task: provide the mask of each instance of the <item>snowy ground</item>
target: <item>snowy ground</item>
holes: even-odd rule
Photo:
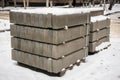
[[[9,20],[6,20],[0,19],[0,31],[6,30],[10,29],[10,24]]]
[[[86,60],[88,61],[85,63],[81,63],[81,65],[80,66],[76,66],[71,70],[66,72],[66,74],[62,77],[50,76],[41,72],[37,72],[28,68],[22,67],[18,65],[16,61],[11,60],[11,47],[10,36],[10,32],[4,32],[0,33],[0,80],[89,80],[120,80],[120,34],[120,19],[117,18],[120,17],[120,13],[116,13],[118,14],[110,15],[112,22],[111,28],[112,28],[110,37],[111,37],[110,41],[111,45],[109,48],[94,55],[88,56]]]

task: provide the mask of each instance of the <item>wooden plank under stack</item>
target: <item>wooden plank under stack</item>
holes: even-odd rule
[[[18,62],[41,69],[53,73],[58,73],[70,67],[70,66],[83,59],[85,59],[88,54],[88,50],[89,38],[88,36],[89,32],[89,25],[86,24],[90,23],[90,16],[89,11],[82,11],[79,9],[74,9],[54,8],[40,8],[40,9],[14,10],[10,12],[10,22],[15,24],[12,24],[11,27],[11,33],[12,39],[11,37],[12,49],[12,59],[17,61]],[[72,9],[72,13],[71,11]]]
[[[102,15],[97,16],[91,17],[91,21],[90,32],[89,43],[90,41],[89,48],[89,52],[92,53],[97,52],[96,47],[103,43],[104,42],[108,42],[109,41],[110,27],[110,18],[107,17]]]

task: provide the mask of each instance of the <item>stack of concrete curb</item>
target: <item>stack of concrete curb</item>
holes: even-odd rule
[[[101,43],[109,41],[110,27],[110,19],[108,17],[101,15],[99,16],[97,16],[91,17],[90,34],[89,41],[90,42],[89,47],[89,52],[92,52],[90,53],[95,52],[96,52],[96,47],[100,45]]]
[[[90,16],[92,17],[95,16],[104,15],[104,11],[103,8],[89,8],[90,12]]]
[[[12,49],[12,59],[17,61],[18,62],[31,66],[42,69],[49,72],[54,73],[58,73],[67,68],[71,65],[76,63],[79,60],[86,58],[87,54],[88,56],[88,52],[89,36],[88,38],[89,31],[89,27],[88,23],[90,23],[90,13],[87,11],[81,11],[77,9],[73,10],[73,12],[71,12],[71,9],[53,8],[42,8],[38,9],[16,10],[10,12],[10,22],[15,24],[11,25],[11,31],[12,39],[11,37]]]

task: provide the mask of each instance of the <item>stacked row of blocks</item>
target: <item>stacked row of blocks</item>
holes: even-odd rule
[[[91,22],[91,16],[94,16],[102,14],[103,16],[103,10],[96,11],[91,11],[76,9],[72,8],[68,9],[62,8],[39,8],[41,9],[15,10],[10,12],[10,22],[15,24],[11,24],[11,33],[12,39],[11,37],[12,51],[12,59],[17,61],[18,62],[41,69],[53,73],[58,73],[62,70],[79,61],[82,59],[84,59],[88,56],[88,52],[94,52],[96,47],[97,46],[103,42],[109,40],[109,28],[110,20],[107,18],[103,19],[105,20],[99,21]]]

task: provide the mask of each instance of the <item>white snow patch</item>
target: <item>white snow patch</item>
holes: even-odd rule
[[[120,4],[115,4],[112,9],[113,10],[108,10],[109,4],[106,4],[106,5],[105,9],[104,14],[108,14],[116,12],[120,12]]]
[[[0,30],[6,30],[10,29],[10,24],[9,20],[6,20],[0,19]]]
[[[93,22],[105,20],[110,19],[108,16],[100,15],[101,16],[97,16],[91,17],[91,22]]]
[[[50,14],[50,13],[54,15],[60,15],[73,14],[85,13],[89,13],[91,11],[78,9],[70,8],[72,9],[68,8],[54,8],[56,7],[52,8],[44,8],[46,7],[42,8],[30,9],[24,9],[14,10],[10,10],[13,12],[17,12],[26,13],[30,13],[43,14]]]

